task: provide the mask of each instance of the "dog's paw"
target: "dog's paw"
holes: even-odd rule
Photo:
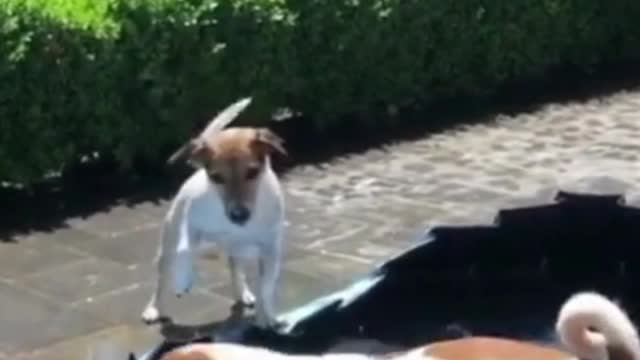
[[[185,295],[191,293],[193,286],[194,282],[193,279],[189,279],[189,281],[185,282],[182,287],[176,289],[175,294],[177,298],[180,298]]]
[[[143,312],[141,315],[141,319],[145,324],[150,325],[158,323],[163,323],[169,321],[169,318],[162,316],[157,308],[153,306],[148,306]]]
[[[245,289],[242,294],[241,299],[241,303],[244,307],[248,308],[252,308],[255,306],[256,300],[255,296],[254,295],[250,290],[246,289]]]
[[[175,296],[179,299],[183,297],[183,295],[187,294],[188,293],[189,293],[188,289],[187,291],[181,292],[176,292]]]
[[[243,301],[235,301],[231,307],[231,312],[233,316],[238,317],[244,317],[252,313],[255,308],[255,303],[250,303],[248,304]]]
[[[187,266],[185,263],[183,266],[177,269],[174,275],[174,293],[177,298],[180,298],[185,295],[190,293],[193,289],[197,279],[197,274],[195,270],[191,268],[192,265]]]

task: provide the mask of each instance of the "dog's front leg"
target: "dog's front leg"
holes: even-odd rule
[[[143,321],[148,324],[152,324],[161,321],[166,320],[165,312],[167,297],[167,293],[171,285],[171,271],[175,259],[175,252],[171,248],[170,233],[172,232],[169,223],[165,222],[162,232],[161,239],[159,246],[158,255],[156,259],[157,271],[157,279],[150,299],[146,307],[141,316]]]
[[[143,322],[150,324],[169,319],[165,315],[166,304],[172,284],[178,297],[190,291],[193,285],[195,273],[194,266],[194,243],[198,243],[199,233],[189,227],[186,221],[176,221],[166,220],[163,227],[157,262],[157,282],[149,302],[142,315]]]
[[[195,268],[195,254],[197,253],[202,233],[192,228],[186,229],[187,228],[181,230],[180,241],[179,239],[175,260],[173,265],[174,285],[174,290],[177,297],[181,297],[183,295],[188,293],[192,290],[195,280],[196,275]]]
[[[275,302],[276,290],[279,279],[281,261],[282,255],[278,238],[262,251],[259,260],[259,294],[256,306],[256,319],[257,325],[264,328],[271,327],[278,327],[279,324],[276,318],[275,311]]]
[[[237,258],[233,256],[228,256],[228,262],[231,278],[233,295],[236,302],[235,306],[240,306],[241,309],[250,308],[254,306],[256,301],[254,295],[248,286],[246,276],[242,268],[241,263],[242,259]]]

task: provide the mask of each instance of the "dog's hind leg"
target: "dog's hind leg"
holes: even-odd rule
[[[236,305],[234,306],[240,306],[243,308],[249,308],[254,306],[256,300],[254,295],[250,289],[247,282],[246,275],[243,270],[241,264],[242,259],[239,259],[233,256],[228,256],[228,263],[232,285],[232,289]]]
[[[279,325],[276,319],[274,301],[275,303],[276,290],[280,274],[281,252],[279,238],[273,245],[263,251],[259,260],[259,294],[256,306],[256,317],[257,325],[261,327],[276,327]]]
[[[172,285],[178,285],[175,280],[176,261],[179,240],[185,240],[185,236],[189,238],[188,229],[188,224],[185,220],[184,212],[186,203],[183,201],[177,200],[169,211],[163,223],[162,231],[156,259],[157,267],[157,280],[150,299],[145,309],[142,314],[142,318],[145,323],[150,324],[164,320],[168,320],[165,316],[166,302]]]

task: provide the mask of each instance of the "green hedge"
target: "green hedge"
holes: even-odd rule
[[[365,111],[378,104],[397,104],[409,99],[428,101],[456,94],[488,94],[506,80],[540,74],[553,65],[566,64],[587,67],[594,64],[640,58],[640,2],[636,0],[468,0],[464,1],[408,0],[55,0],[0,0],[0,180],[31,182],[76,162],[81,156],[97,152],[113,156],[126,168],[134,159],[159,160],[167,156],[166,149],[184,140],[210,115],[241,95],[253,94],[257,103],[251,108],[257,120],[283,105],[300,111],[321,128],[348,113]]]

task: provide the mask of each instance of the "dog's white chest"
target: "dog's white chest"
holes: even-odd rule
[[[188,221],[190,222],[189,226],[192,230],[190,234],[198,239],[195,242],[199,248],[207,248],[213,246],[219,247],[227,254],[237,257],[254,257],[258,255],[259,248],[264,240],[264,230],[259,232],[259,229],[254,223],[250,222],[243,226],[239,226],[232,223],[227,219],[222,206],[214,206],[215,203],[211,201],[199,201],[192,207]]]
[[[187,202],[183,219],[187,230],[182,235],[190,237],[190,243],[197,248],[216,246],[231,256],[250,257],[257,256],[261,246],[267,241],[274,239],[270,234],[279,219],[264,215],[260,209],[256,209],[247,223],[243,225],[234,224],[228,219],[222,202],[215,190],[210,186],[205,171],[197,171],[185,186],[184,200]]]

